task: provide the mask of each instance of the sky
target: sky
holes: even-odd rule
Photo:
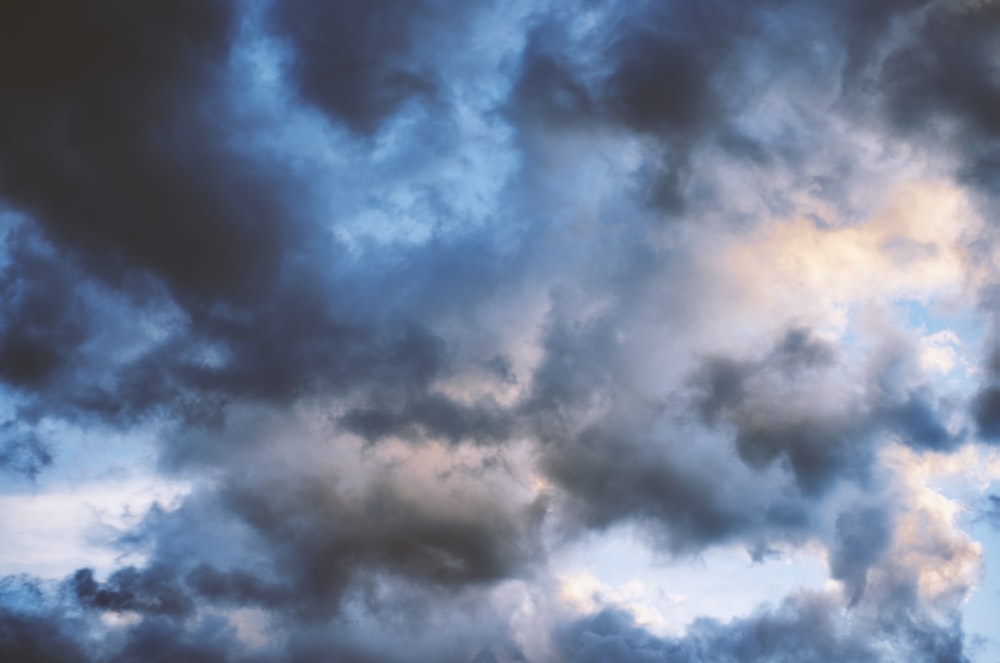
[[[22,663],[655,663],[996,663],[1000,658],[1000,186],[1000,4],[994,0],[248,0],[102,1],[0,2],[0,660]]]

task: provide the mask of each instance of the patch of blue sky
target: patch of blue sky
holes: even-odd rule
[[[928,334],[944,330],[951,330],[965,342],[974,343],[981,343],[987,330],[981,311],[931,299],[923,300],[912,298],[901,298],[892,303],[902,318],[910,328],[921,331]]]
[[[968,396],[978,385],[981,378],[978,367],[985,352],[985,345],[988,334],[988,322],[980,310],[932,300],[922,301],[910,298],[897,300],[892,306],[904,324],[928,344],[938,344],[950,347],[956,360],[952,370],[947,371],[942,386]]]
[[[966,636],[969,642],[970,655],[973,663],[993,663],[1000,660],[1000,632],[997,627],[997,607],[1000,602],[1000,529],[998,523],[989,521],[971,513],[964,524],[964,529],[976,540],[982,544],[984,573],[977,587],[973,590],[961,609]],[[995,481],[987,492],[995,493],[1000,487]]]
[[[191,488],[188,481],[159,475],[157,469],[159,425],[152,423],[123,432],[92,426],[78,426],[61,420],[43,419],[35,428],[35,434],[50,450],[53,463],[32,479],[0,473],[0,530],[5,533],[6,541],[0,552],[0,576],[25,573],[44,579],[61,579],[84,565],[108,572],[122,565],[124,557],[114,543],[122,533],[138,524],[154,504],[168,509]]]
[[[925,366],[928,375],[936,375],[934,387],[943,388],[953,395],[968,397],[978,385],[978,367],[988,333],[988,322],[978,309],[951,302],[940,302],[931,298],[924,300],[911,297],[901,297],[885,303],[883,313],[898,330],[906,335],[907,340],[916,344],[913,349],[918,353],[918,360],[930,359],[928,353],[938,348],[947,354],[948,361],[939,363],[936,367]],[[839,350],[846,357],[854,360],[884,349],[885,338],[870,334],[863,323],[863,317],[869,312],[861,302],[851,302],[844,309],[846,323],[839,329],[819,330],[834,333]]]
[[[955,360],[954,368],[938,378],[933,386],[942,391],[947,391],[963,399],[971,397],[979,386],[982,377],[978,373],[988,334],[988,322],[979,310],[928,300],[912,299],[894,301],[894,309],[903,323],[924,339],[941,339],[954,350]],[[974,539],[982,543],[984,574],[961,607],[970,659],[976,663],[990,663],[1000,659],[1000,638],[997,634],[996,607],[1000,597],[1000,529],[979,517],[976,503],[997,490],[997,481],[988,486],[965,486],[957,497],[970,509],[959,525]],[[950,496],[956,490],[945,487],[943,493]]]
[[[620,526],[591,536],[554,556],[552,566],[564,581],[564,593],[568,584],[590,581],[584,587],[595,608],[617,607],[631,612],[651,630],[666,634],[680,634],[698,617],[709,617],[724,621],[748,615],[765,604],[775,605],[786,596],[805,589],[822,589],[828,581],[826,563],[821,550],[807,547],[767,556],[756,562],[744,548],[733,546],[716,546],[688,558],[668,559],[654,551],[631,526]]]

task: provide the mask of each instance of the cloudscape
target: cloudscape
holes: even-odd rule
[[[988,663],[1000,656],[1000,36],[1000,4],[994,0],[173,0],[19,0],[0,9],[0,662],[459,663]]]

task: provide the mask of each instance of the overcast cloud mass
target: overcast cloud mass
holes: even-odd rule
[[[28,0],[3,3],[0,9],[0,552],[0,660],[13,662],[446,663],[977,663],[999,656],[1000,547],[1000,3],[993,0],[480,0],[172,0]]]

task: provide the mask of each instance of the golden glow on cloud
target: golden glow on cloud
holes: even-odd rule
[[[961,189],[943,182],[910,182],[897,186],[887,197],[881,209],[862,222],[823,227],[804,215],[793,220],[766,224],[743,241],[735,241],[718,259],[753,309],[765,316],[787,316],[790,312],[826,331],[844,332],[850,307],[867,303],[885,303],[901,297],[920,299],[960,297],[965,273],[961,241],[977,221]]]
[[[954,454],[917,453],[901,445],[891,445],[883,455],[886,464],[896,475],[901,496],[894,546],[887,563],[892,566],[889,572],[913,574],[922,597],[932,605],[952,605],[967,598],[968,592],[978,584],[983,572],[983,547],[963,530],[959,519],[968,508],[962,501],[963,496],[953,497],[946,495],[948,488],[978,492],[992,480],[1000,478],[1000,456],[969,444]]]

